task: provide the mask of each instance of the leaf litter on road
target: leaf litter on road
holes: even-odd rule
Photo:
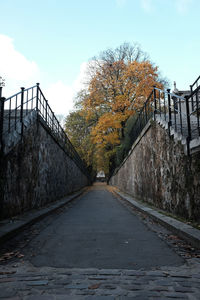
[[[23,254],[18,251],[13,251],[15,252],[8,252],[4,254],[0,257],[0,262],[3,262],[8,260],[14,257],[21,258],[25,257],[24,256]]]

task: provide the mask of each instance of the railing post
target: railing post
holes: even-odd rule
[[[193,96],[191,97],[192,103],[192,110],[194,110],[194,105]],[[190,86],[190,91],[191,95],[193,91],[193,88],[191,84]]]
[[[39,117],[39,83],[36,83],[36,112],[37,116],[36,114],[37,124],[37,131],[39,129],[38,125]]]
[[[21,106],[20,115],[21,129],[21,138],[23,135],[23,111],[24,97],[24,89],[26,88],[22,87],[21,90]]]
[[[0,87],[0,147],[1,147],[0,151],[3,152],[3,132],[4,116],[4,106],[5,98],[1,97],[2,93],[2,87]]]
[[[171,100],[170,89],[167,89],[168,97],[168,106],[169,116],[168,127],[169,137],[170,135],[170,128],[172,124],[172,120],[171,109]]]
[[[187,121],[188,132],[187,141],[187,152],[189,156],[190,154],[190,149],[191,133],[191,127],[190,116],[189,101],[189,96],[185,96],[186,109]]]
[[[156,99],[156,88],[155,90],[156,86],[153,86],[153,90],[154,104],[154,120],[156,120],[157,104]]]
[[[39,106],[39,83],[36,83],[36,110],[38,114]]]
[[[48,102],[49,101],[45,100],[46,102],[46,106],[45,111],[46,109],[45,114],[46,123],[49,123],[47,122],[48,112],[47,114],[48,106]]]

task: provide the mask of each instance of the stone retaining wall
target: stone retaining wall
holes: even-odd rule
[[[24,134],[22,141],[15,146],[6,156],[1,157],[1,187],[3,191],[3,195],[1,195],[1,218],[5,218],[10,217],[31,209],[40,207],[53,201],[58,200],[66,195],[78,190],[89,184],[89,180],[81,171],[74,162],[61,148],[50,134],[47,128],[38,121],[33,124]]]
[[[165,210],[188,219],[192,219],[196,221],[200,221],[200,152],[194,154],[190,157],[185,155],[181,143],[176,141],[167,134],[166,130],[156,123],[151,121],[144,130],[143,134],[133,146],[131,153],[117,172],[111,178],[109,183],[134,196],[139,199],[143,200]]]

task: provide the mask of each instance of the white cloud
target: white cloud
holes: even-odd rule
[[[36,62],[32,61],[27,58],[21,53],[15,49],[14,41],[9,37],[5,35],[0,34],[0,76],[5,79],[5,86],[3,90],[3,96],[8,97],[20,91],[20,87],[24,86],[26,88],[35,85],[36,81],[41,83],[41,88],[45,96],[48,100],[51,107],[55,114],[66,115],[72,110],[73,106],[73,100],[75,95],[80,89],[84,88],[85,77],[87,66],[86,61],[81,64],[79,73],[71,86],[67,84],[61,79],[57,81],[52,84],[47,83],[45,84],[46,79],[39,68]]]
[[[153,5],[152,0],[141,0],[141,5],[144,10],[149,13],[150,11],[151,13],[153,9]]]
[[[127,1],[128,0],[116,0],[117,7],[121,8],[124,7]]]
[[[67,114],[70,109],[72,109],[73,105],[73,92],[72,87],[65,84],[64,84],[61,80],[56,82],[44,89],[41,87],[47,100],[48,100],[49,104],[53,111],[57,114]]]
[[[84,88],[86,83],[87,83],[87,74],[88,64],[87,62],[83,62],[80,66],[80,70],[78,75],[76,79],[74,80],[73,84],[73,88],[75,92],[76,92]]]
[[[185,15],[187,12],[190,6],[194,0],[158,0],[140,0],[141,5],[145,12],[150,13],[156,9],[156,7],[159,3],[165,5],[171,4],[176,7],[175,8],[178,13],[182,15]]]
[[[6,81],[6,85],[4,91],[6,94],[8,96],[15,92],[16,92],[16,87],[24,86],[24,83],[27,83],[27,87],[32,84],[33,81],[36,82],[39,73],[39,69],[36,63],[33,61],[28,60],[25,56],[15,49],[13,41],[10,37],[0,34],[0,70],[0,74]],[[15,91],[13,88],[15,85]]]
[[[183,15],[187,13],[188,10],[190,5],[191,5],[192,1],[193,0],[176,0],[175,5],[178,12],[179,13]]]
[[[86,72],[88,64],[89,63],[83,62],[80,67],[80,69],[79,73],[77,77],[72,84],[73,85],[68,85],[66,84],[62,81],[61,80],[54,83],[48,86],[47,87],[44,91],[45,97],[47,98],[52,109],[56,114],[63,115],[67,115],[73,108],[74,102],[74,98],[77,92],[84,88],[85,86],[86,76]]]

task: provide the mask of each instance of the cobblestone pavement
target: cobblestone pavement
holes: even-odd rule
[[[142,300],[149,299],[190,299],[188,300],[200,299],[200,253],[198,249],[195,249],[163,227],[153,221],[143,214],[136,211],[127,201],[119,200],[128,210],[137,215],[143,223],[161,239],[181,258],[183,262],[181,266],[166,266],[135,269],[128,269],[82,268],[67,268],[43,266],[37,267],[30,262],[30,255],[27,254],[27,247],[30,240],[34,240],[36,236],[64,212],[69,210],[79,200],[75,200],[74,204],[72,203],[48,217],[27,229],[20,235],[4,246],[4,254],[1,250],[0,261],[0,299],[25,300],[38,300],[43,299],[49,300],[56,299],[77,300],[81,299],[94,300],[121,300],[138,299]]]
[[[57,299],[66,299],[73,300],[77,299],[100,300],[108,300],[139,299],[143,300],[148,299],[200,299],[200,265],[198,259],[189,259],[186,264],[181,267],[162,268],[151,270],[99,269],[77,269],[47,268],[49,267],[36,268],[25,262],[1,267],[0,272],[0,299],[8,299],[17,300],[22,299],[32,300],[48,299],[46,300]]]

